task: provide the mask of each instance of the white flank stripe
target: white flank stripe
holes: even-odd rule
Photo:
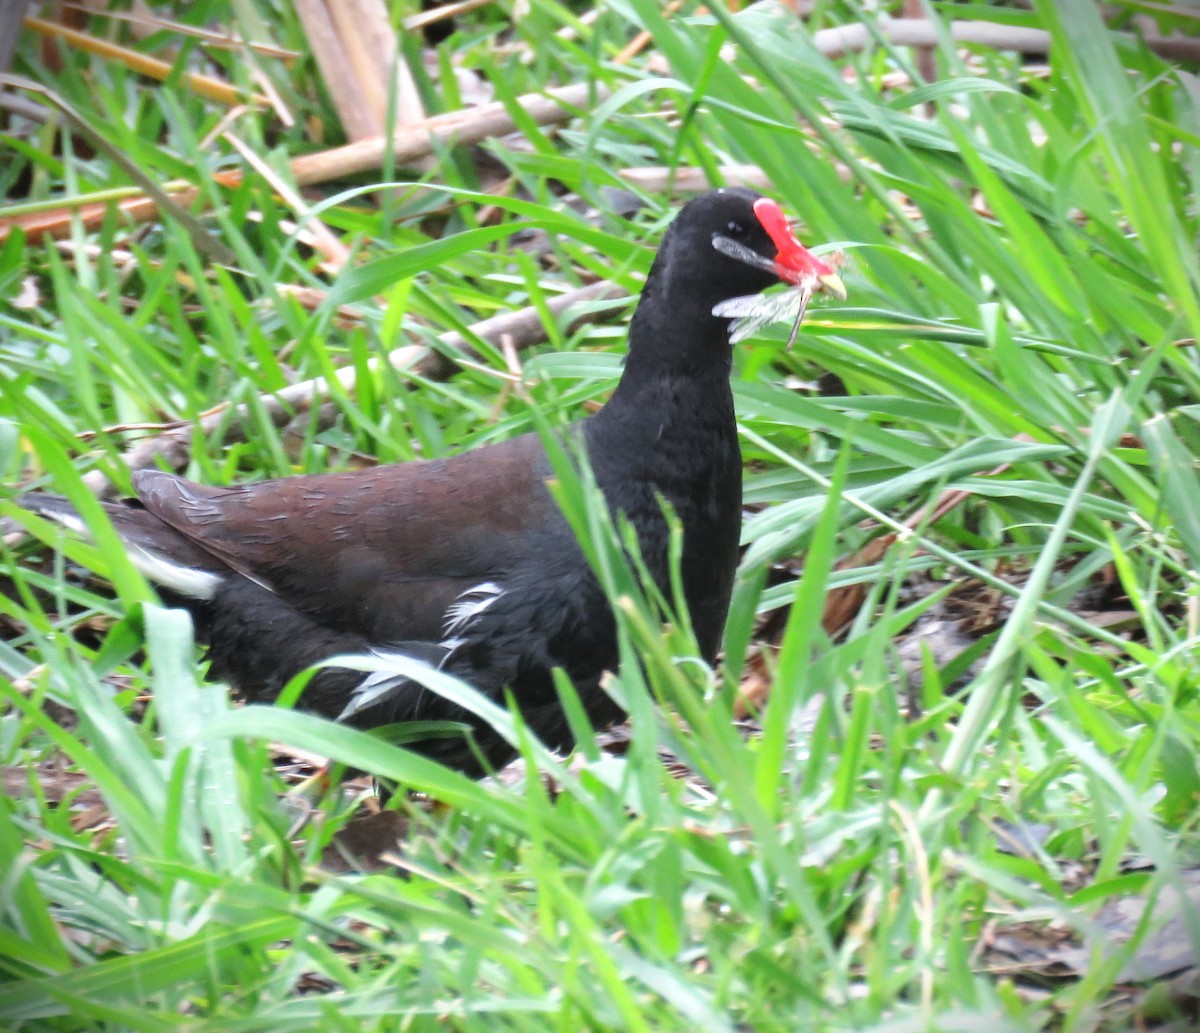
[[[125,543],[131,561],[143,575],[153,582],[187,597],[202,600],[212,599],[222,579],[220,574],[176,563],[130,542]]]
[[[223,577],[216,573],[176,563],[123,538],[131,562],[144,576],[153,582],[190,598],[205,600],[212,599]],[[89,530],[83,521],[75,514],[44,511],[39,514],[87,538],[91,537]]]
[[[80,518],[74,514],[38,510],[34,510],[37,515],[53,521],[82,536],[91,537],[86,526]]]

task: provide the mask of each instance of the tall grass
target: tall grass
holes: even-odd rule
[[[11,1029],[156,1029],[1113,1030],[1183,1013],[1167,994],[1116,993],[1156,927],[1150,913],[1195,863],[1200,717],[1196,609],[1199,294],[1195,83],[1079,0],[1022,7],[928,4],[936,18],[992,18],[1049,31],[1055,47],[1044,69],[1006,52],[938,45],[936,83],[896,87],[915,58],[880,35],[867,51],[828,61],[810,33],[869,16],[854,3],[819,2],[806,24],[776,5],[670,14],[647,0],[610,3],[592,21],[551,0],[533,0],[501,48],[494,34],[512,12],[491,7],[466,18],[439,54],[488,75],[500,98],[584,76],[610,95],[556,135],[532,126],[487,148],[529,199],[498,202],[499,228],[478,223],[485,185],[468,153],[441,154],[424,192],[331,187],[316,212],[359,256],[329,283],[261,178],[217,190],[207,176],[241,160],[213,131],[225,112],[176,80],[153,86],[112,62],[65,50],[54,72],[23,47],[15,70],[50,87],[153,181],[190,177],[207,192],[203,224],[238,261],[214,266],[188,227],[168,219],[133,234],[115,220],[60,247],[12,234],[0,248],[0,465],[6,485],[35,482],[76,499],[98,535],[87,545],[7,508],[37,538],[4,551],[1,750],[11,792],[0,801],[0,1015]],[[185,616],[159,608],[88,502],[82,474],[96,469],[127,490],[123,428],[175,418],[195,425],[184,473],[209,483],[337,468],[362,451],[387,461],[438,455],[575,418],[616,383],[623,336],[620,319],[562,331],[524,362],[527,392],[501,392],[504,356],[488,346],[449,380],[367,367],[380,351],[550,297],[595,275],[635,288],[674,205],[655,193],[630,220],[613,214],[610,191],[627,165],[700,166],[717,182],[725,163],[756,163],[802,222],[801,237],[846,248],[849,303],[815,306],[791,353],[780,330],[736,346],[733,372],[751,510],[721,672],[700,664],[686,619],[646,597],[588,483],[563,466],[559,493],[617,607],[624,665],[609,687],[634,715],[628,751],[616,756],[585,733],[574,759],[550,757],[509,712],[489,710],[528,764],[518,782],[473,782],[366,734],[280,708],[238,707],[201,678]],[[291,789],[273,767],[273,747],[319,753],[416,789],[448,809],[397,796],[410,826],[386,873],[339,875],[319,862],[355,801]],[[304,126],[337,124],[289,6],[207,1],[174,13],[196,24],[233,22],[306,54],[292,65],[259,59],[297,124],[243,112],[234,131],[277,169],[314,146]],[[118,191],[131,181],[107,149],[85,152],[47,127],[4,139],[3,180],[27,208]],[[962,583],[989,585],[998,617],[972,666],[925,653],[906,668],[896,647]],[[998,973],[985,945],[1021,920],[1059,923],[1092,953],[1076,979]],[[333,419],[275,427],[258,396],[350,363],[360,370],[356,393],[332,393]],[[848,631],[832,640],[819,623],[827,593],[857,581],[869,590]],[[1148,917],[1122,941],[1096,922],[1102,906],[1128,894]],[[750,730],[738,722],[736,684],[750,664],[771,682]],[[1080,603],[1081,591],[1107,578],[1124,598],[1118,623]],[[199,416],[224,400],[247,405],[247,427],[200,431]],[[885,529],[902,532],[883,558],[857,570],[836,565]],[[934,522],[901,523],[950,489],[968,500]],[[429,110],[454,107],[455,91],[434,74],[422,80]],[[329,289],[315,313],[275,288],[281,282]],[[519,226],[548,231],[544,259],[521,250]],[[204,58],[247,87],[245,63],[214,50]],[[786,607],[776,644],[756,639],[757,620]],[[632,63],[613,59],[641,28],[653,41]],[[176,46],[183,71],[196,45],[166,32],[146,46]],[[487,710],[470,688],[443,680],[430,687]],[[1014,852],[999,826],[1042,830]],[[1184,947],[1200,947],[1196,914],[1185,907]],[[557,196],[565,187],[599,214],[584,216]],[[15,305],[29,276],[38,298]],[[1163,31],[1189,22],[1159,12]]]

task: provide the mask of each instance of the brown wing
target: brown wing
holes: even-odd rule
[[[544,484],[550,471],[538,436],[528,435],[441,460],[408,462],[352,472],[284,478],[229,488],[206,487],[165,473],[144,470],[133,479],[139,499],[149,511],[233,569],[270,590],[296,608],[335,625],[347,625],[378,639],[437,637],[449,602],[466,589],[501,576],[538,544],[541,529],[562,519]]]

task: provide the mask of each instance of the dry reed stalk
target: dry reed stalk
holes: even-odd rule
[[[449,19],[495,2],[495,0],[459,0],[459,2],[443,4],[407,17],[402,22],[403,28],[408,31],[416,31],[436,22]]]
[[[428,118],[423,122],[397,131],[391,139],[376,138],[293,159],[291,166],[297,186],[311,185],[379,168],[390,150],[396,164],[410,164],[448,146],[471,144],[515,131],[516,125],[503,103],[497,102]],[[9,217],[0,216],[0,242],[5,240],[14,227],[21,227],[34,241],[46,236],[59,240],[71,233],[74,219],[79,219],[85,231],[94,231],[102,225],[111,207],[108,202],[77,205],[64,204],[63,209]],[[608,94],[603,88],[584,83],[538,94],[523,95],[517,101],[535,123],[545,125],[568,120],[580,110],[603,99]],[[153,198],[138,196],[119,201],[116,208],[127,222],[135,224],[154,220],[158,210]],[[180,206],[187,207],[200,195],[197,187],[171,184],[170,193]],[[243,180],[240,171],[215,174],[214,181],[223,186],[235,186]]]
[[[159,32],[169,32],[174,35],[187,36],[199,40],[206,48],[237,51],[248,50],[259,55],[286,60],[296,60],[304,56],[301,52],[258,41],[247,41],[232,33],[213,31],[165,18],[153,13],[144,0],[134,0],[131,11],[115,11],[110,9],[111,0],[82,0],[78,3],[66,2],[61,5],[66,11],[81,11],[92,16],[99,16],[128,24],[133,37],[139,41]]]
[[[936,49],[932,46],[919,46],[914,49],[916,54],[918,71],[922,79],[927,83],[933,83],[937,77],[936,62]],[[924,0],[904,0],[904,14],[906,18],[915,19],[921,19],[924,14]]]
[[[394,101],[391,125],[406,126],[421,122],[426,117],[424,107],[409,69],[399,52],[396,35],[391,26],[387,10],[382,0],[327,0],[327,4],[351,65],[367,99],[371,115],[377,127],[372,136],[383,136],[389,124],[389,105]]]
[[[134,71],[162,81],[166,80],[174,71],[172,64],[60,24],[31,16],[26,16],[23,21],[25,28],[47,37],[60,39],[72,47],[120,62]],[[267,99],[261,95],[246,96],[242,90],[223,80],[198,73],[184,72],[181,79],[194,93],[220,103],[234,105],[248,101],[266,105]]]
[[[380,137],[296,158],[291,165],[297,185],[308,185],[380,168],[389,151],[397,164],[405,164],[434,153],[435,148],[476,143],[487,138],[503,136],[516,130],[515,123],[503,102],[491,103],[430,117],[423,122],[394,132],[391,139]],[[598,85],[582,83],[547,91],[543,94],[525,94],[517,100],[529,119],[540,125],[565,121],[607,97],[607,90]]]
[[[322,0],[294,0],[294,7],[304,29],[305,35],[329,95],[333,102],[347,137],[353,141],[367,139],[382,133],[382,127],[376,125],[364,89],[345,50],[331,12]]]
[[[938,27],[928,20],[903,18],[879,22],[873,30],[861,22],[822,30],[813,33],[813,43],[827,58],[836,59],[873,45],[877,32],[894,45],[909,47],[936,46],[940,43]],[[960,21],[948,22],[942,27],[956,43],[976,44],[999,50],[1009,50],[1027,54],[1046,54],[1050,52],[1052,36],[1046,30],[982,21]],[[1169,60],[1200,61],[1200,39],[1183,37],[1163,37],[1150,34],[1141,37],[1150,50]]]

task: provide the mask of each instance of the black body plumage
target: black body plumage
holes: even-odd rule
[[[539,436],[528,435],[448,458],[220,488],[202,486],[156,470],[135,473],[136,501],[106,506],[117,530],[168,601],[188,608],[211,661],[211,675],[232,685],[248,700],[272,700],[292,676],[318,661],[342,654],[390,650],[432,661],[500,702],[508,688],[533,731],[551,747],[569,748],[572,739],[551,678],[552,667],[562,667],[573,680],[591,720],[599,726],[620,716],[599,683],[618,660],[612,611],[545,483],[552,473]],[[664,592],[668,583],[668,532],[661,502],[671,505],[683,528],[682,580],[698,643],[709,663],[718,652],[733,585],[740,529],[741,467],[730,383],[729,320],[711,313],[719,301],[763,290],[777,279],[768,270],[732,260],[712,246],[713,235],[733,237],[772,261],[777,247],[754,213],[758,195],[742,189],[706,193],[685,206],[665,235],[631,323],[628,355],[618,388],[603,409],[578,425],[592,471],[609,507],[633,524],[648,570]],[[476,717],[414,683],[330,667],[311,678],[299,706],[367,728],[403,721],[460,721],[472,729],[477,751],[460,736],[425,740],[412,748],[474,775],[511,757],[509,744]],[[29,508],[70,522],[72,512],[61,499],[33,492],[23,502]]]

